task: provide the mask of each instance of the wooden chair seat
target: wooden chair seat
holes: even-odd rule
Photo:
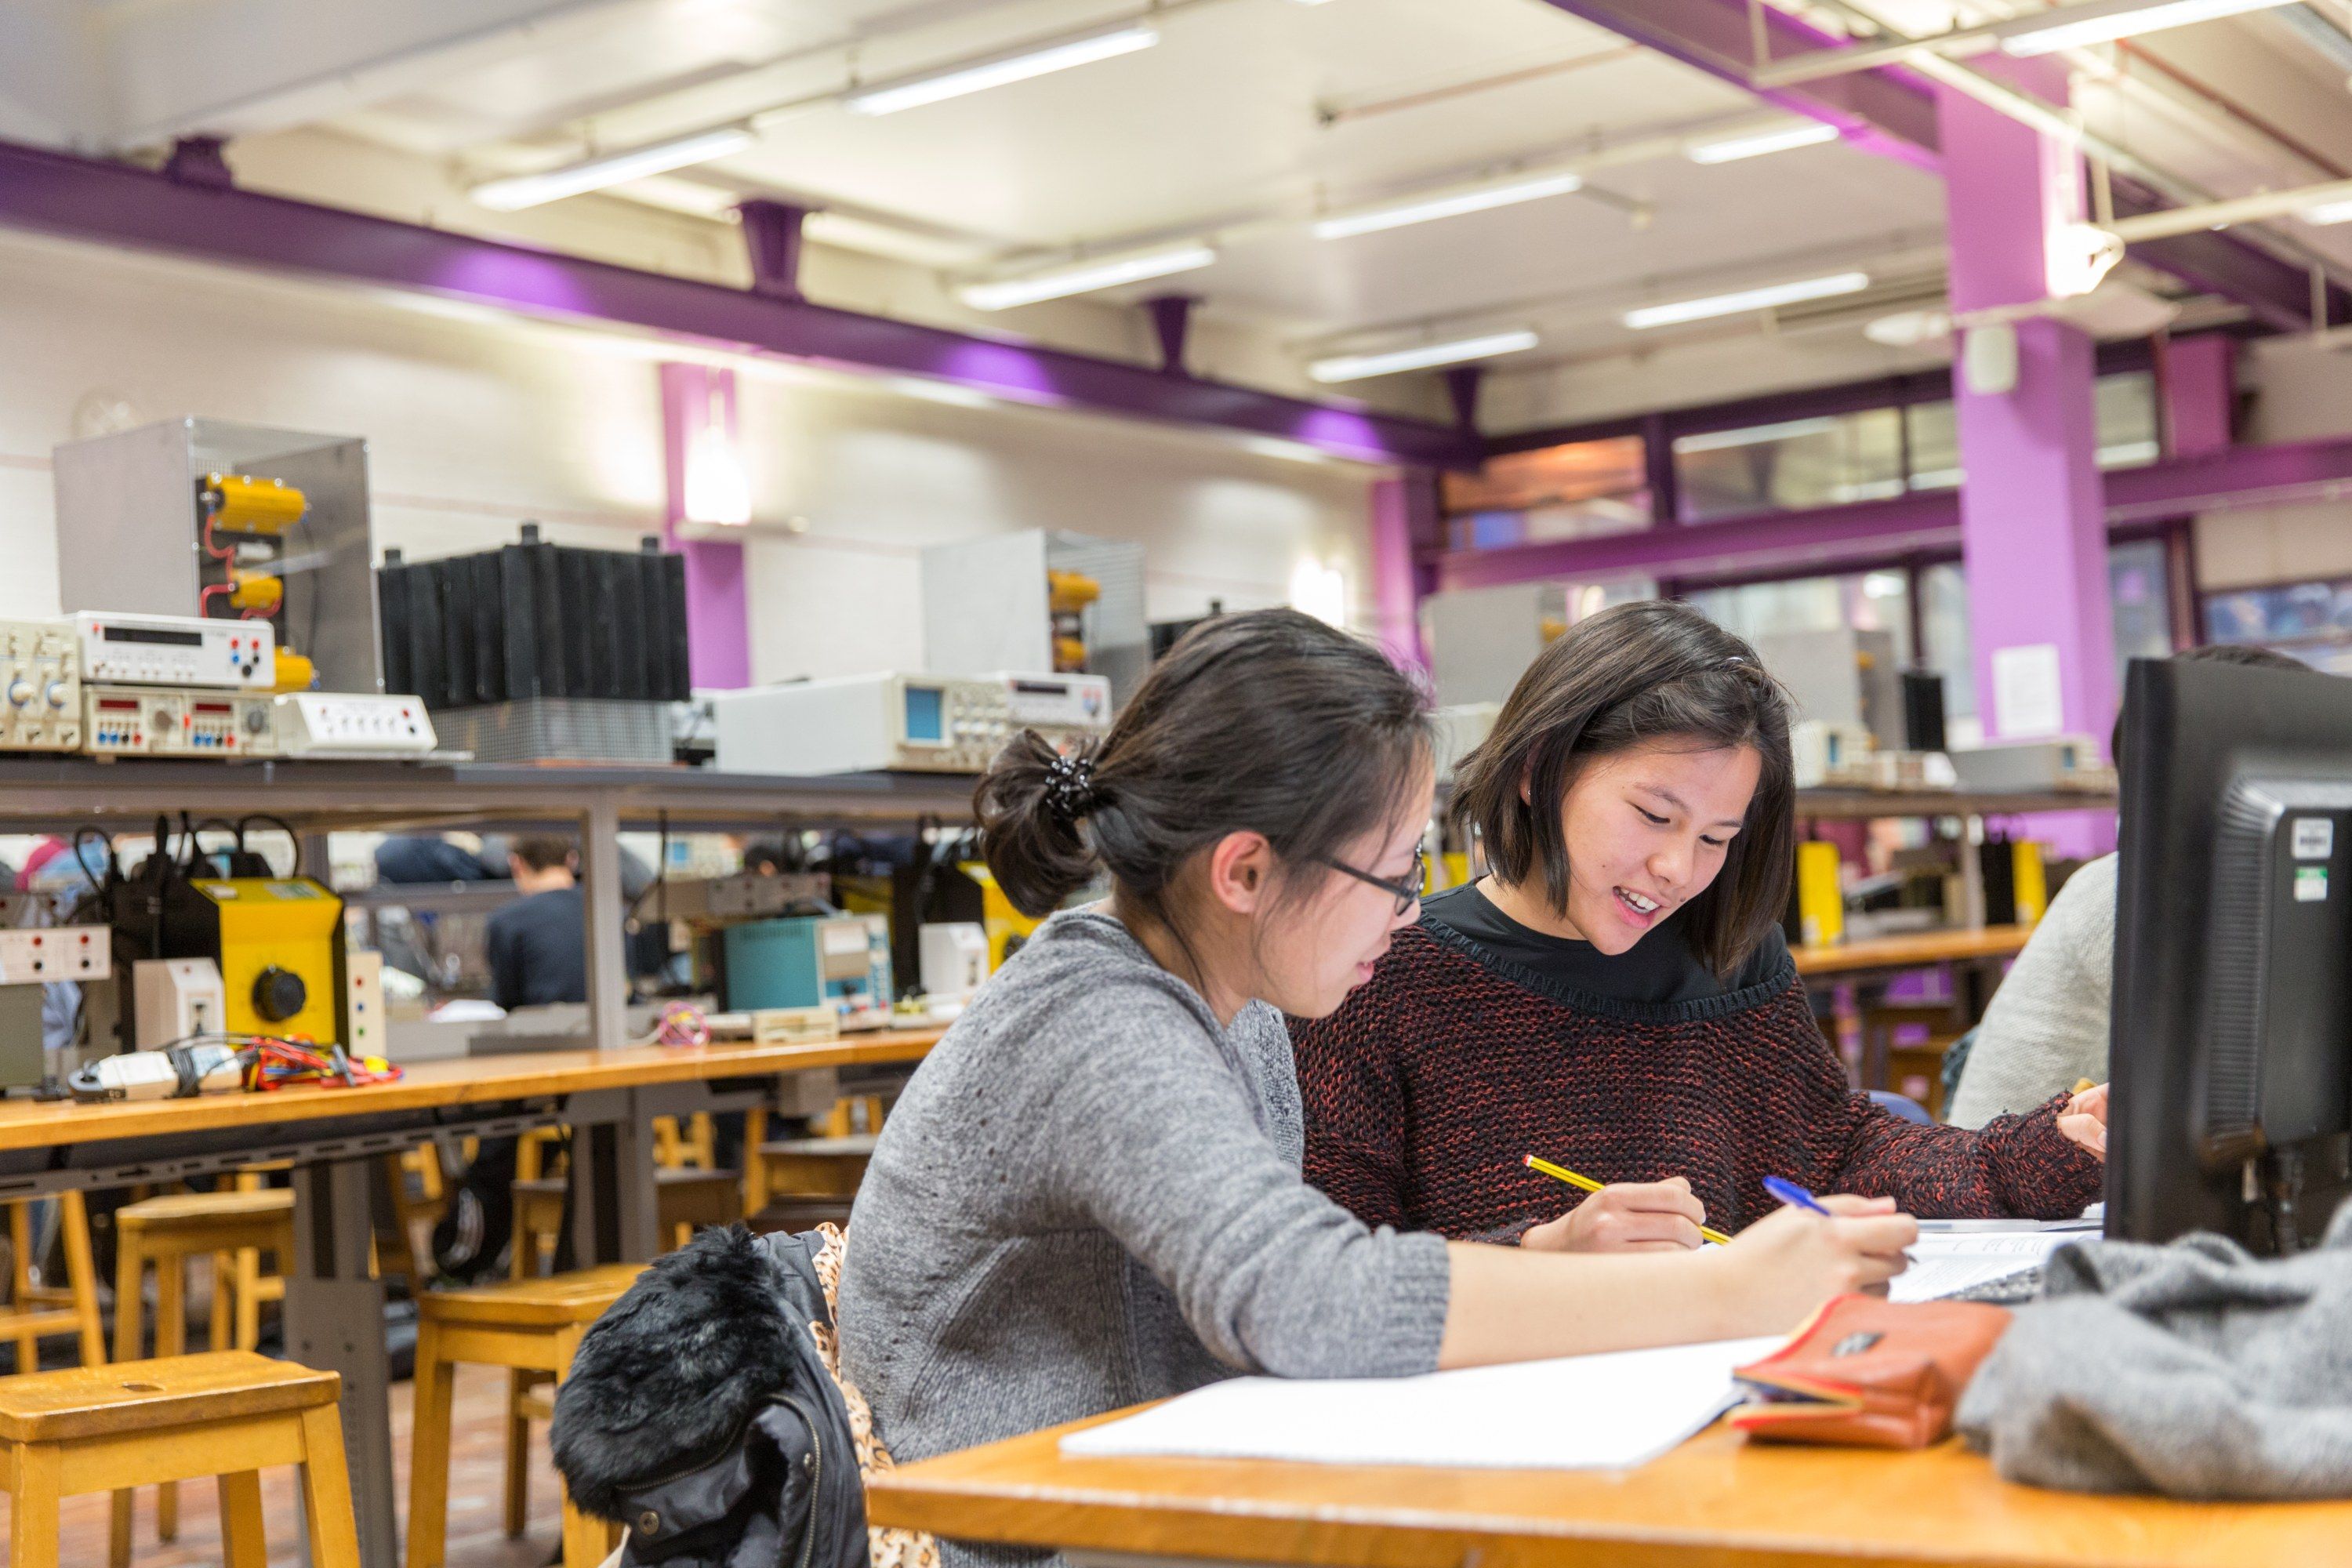
[[[521,1535],[527,1515],[528,1421],[551,1414],[551,1396],[537,1391],[561,1384],[586,1329],[643,1273],[643,1264],[620,1264],[463,1289],[426,1293],[418,1299],[415,1420],[406,1560],[408,1568],[439,1568],[446,1547],[454,1366],[460,1363],[506,1367],[510,1374],[507,1436],[506,1527],[509,1538]],[[567,1568],[593,1568],[613,1550],[613,1531],[607,1522],[579,1514],[566,1499],[562,1557]]]
[[[245,1352],[230,1351],[52,1372],[21,1378],[0,1379],[0,1442],[38,1443],[147,1431],[173,1426],[201,1425],[337,1405],[341,1376]]]
[[[757,1144],[746,1163],[751,1176],[745,1185],[746,1217],[761,1213],[775,1199],[846,1199],[856,1196],[877,1141],[877,1133],[865,1133],[767,1140]]]
[[[240,1350],[36,1373],[0,1381],[0,1486],[11,1492],[11,1568],[57,1568],[59,1500],[66,1496],[109,1490],[123,1500],[132,1487],[217,1477],[227,1568],[263,1568],[266,1549],[258,1469],[280,1464],[299,1465],[315,1568],[358,1568],[359,1553],[339,1413],[340,1377]],[[110,1563],[121,1568],[131,1561],[128,1509],[119,1509],[110,1541]]]
[[[448,1327],[541,1328],[583,1326],[592,1321],[643,1272],[644,1265],[630,1263],[602,1266],[554,1276],[525,1279],[460,1289],[428,1292],[417,1298],[418,1321]]]
[[[121,1206],[117,1212],[117,1226],[130,1225],[152,1229],[170,1229],[177,1236],[210,1227],[267,1237],[274,1226],[290,1222],[296,1196],[290,1188],[263,1188],[248,1191],[172,1194],[145,1199]]]

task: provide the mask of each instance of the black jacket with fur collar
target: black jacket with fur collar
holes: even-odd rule
[[[846,1403],[825,1366],[814,1330],[832,1332],[832,1317],[814,1261],[824,1239],[815,1233],[756,1238],[742,1226],[702,1231],[688,1246],[656,1261],[587,1332],[556,1400],[551,1436],[556,1464],[577,1508],[625,1526],[624,1568],[865,1568],[868,1556],[863,1492]]]

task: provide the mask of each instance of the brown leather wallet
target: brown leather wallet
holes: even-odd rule
[[[1870,1295],[1844,1295],[1829,1301],[1782,1349],[1734,1373],[1749,1400],[1730,1414],[1731,1424],[1752,1438],[1903,1448],[1925,1447],[1948,1433],[1960,1393],[2010,1323],[2010,1311],[1987,1304],[1948,1301],[1895,1304]]]

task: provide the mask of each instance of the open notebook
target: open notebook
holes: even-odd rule
[[[1890,1284],[1889,1298],[1895,1302],[1916,1302],[1945,1298],[2043,1264],[2053,1250],[2068,1242],[2098,1239],[2097,1222],[2087,1220],[2051,1223],[2020,1222],[1922,1222],[1920,1239],[1909,1249],[1911,1266]]]
[[[1286,1460],[1339,1464],[1542,1468],[1624,1468],[1643,1463],[1682,1442],[1738,1402],[1731,1370],[1780,1348],[1781,1335],[1391,1379],[1303,1380],[1244,1377],[1211,1385],[1121,1420],[1071,1434],[1061,1440],[1061,1452],[1071,1457],[1161,1456]]]

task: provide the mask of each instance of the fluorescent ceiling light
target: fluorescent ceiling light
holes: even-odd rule
[[[1030,46],[891,80],[856,91],[845,100],[845,107],[855,112],[876,117],[1149,48],[1160,41],[1157,28],[1146,23],[1134,23],[1066,37],[1042,46]]]
[[[1331,384],[1368,378],[1404,371],[1463,363],[1535,348],[1539,340],[1534,331],[1520,329],[1381,353],[1330,357],[1310,363],[1308,375],[1318,383]]]
[[[2000,29],[2000,47],[2008,55],[2022,57],[2037,56],[2283,5],[2290,0],[2105,0],[2102,3],[2067,6],[2021,21],[2014,29]]]
[[[1673,450],[1678,454],[1706,452],[1776,442],[1837,431],[1842,422],[1834,416],[1819,416],[1681,437],[1673,441]]]
[[[1722,163],[1835,141],[1842,135],[1837,126],[1819,121],[1806,121],[1779,129],[1692,144],[1686,148],[1686,156],[1693,162],[1704,164]]]
[[[477,204],[499,211],[514,211],[728,156],[752,145],[755,136],[742,126],[730,126],[633,148],[552,170],[498,179],[473,187],[468,194]]]
[[[1317,238],[1335,239],[1572,193],[1583,187],[1583,178],[1569,172],[1533,175],[1522,175],[1424,195],[1370,205],[1321,217],[1312,225]]]
[[[1623,313],[1622,321],[1627,328],[1637,330],[1689,322],[1860,291],[1869,286],[1869,275],[1857,269],[1831,276],[1634,309]]]
[[[2352,222],[2352,198],[2323,203],[2299,209],[2295,216],[2304,222],[2317,226],[2325,226]]]
[[[1182,245],[1106,257],[1018,277],[971,283],[960,288],[960,297],[975,310],[996,310],[1206,268],[1218,258],[1214,248],[1203,243],[1191,242]]]

